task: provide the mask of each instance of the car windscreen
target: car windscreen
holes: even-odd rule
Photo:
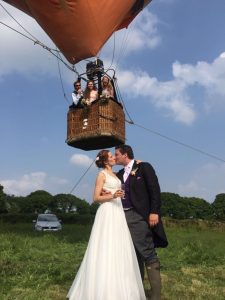
[[[53,221],[58,221],[57,217],[53,215],[54,216],[38,216],[38,221],[48,221],[46,222]]]

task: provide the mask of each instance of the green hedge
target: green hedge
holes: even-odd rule
[[[6,214],[0,214],[0,222],[7,223],[12,223],[10,224],[19,223],[30,223],[37,218],[37,215],[35,214],[23,214],[13,213],[8,213]]]
[[[83,215],[67,213],[68,214],[57,214],[57,217],[63,222],[61,223],[70,224],[80,224],[82,225],[89,224],[93,223],[95,216],[87,214],[88,215]]]
[[[81,224],[83,225],[88,224],[92,224],[94,220],[94,216],[92,215],[84,215],[72,214],[68,213],[66,214],[57,214],[57,217],[65,224]],[[0,222],[5,223],[9,223],[13,224],[18,223],[32,223],[32,221],[37,219],[37,214],[13,214],[7,213],[9,214],[0,214]]]

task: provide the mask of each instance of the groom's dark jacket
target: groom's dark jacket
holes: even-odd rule
[[[132,169],[129,176],[130,184],[130,198],[133,205],[136,211],[148,222],[148,218],[151,213],[159,215],[159,223],[155,226],[151,228],[153,236],[153,240],[155,247],[167,247],[168,243],[166,236],[160,216],[161,199],[160,198],[160,188],[156,174],[153,168],[150,164],[146,162],[142,162],[138,164],[135,160]],[[121,169],[117,174],[118,178],[123,182],[124,169]]]

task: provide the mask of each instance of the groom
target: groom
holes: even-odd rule
[[[168,244],[167,240],[160,217],[160,188],[157,177],[153,168],[149,163],[145,162],[137,163],[134,159],[133,151],[131,147],[127,145],[123,145],[115,147],[115,152],[116,164],[125,166],[124,168],[117,173],[118,178],[125,184],[125,196],[122,202],[127,222],[136,251],[142,278],[144,277],[144,266],[143,261],[145,264],[151,288],[151,300],[156,300],[160,299],[161,286],[160,271],[160,264],[159,259],[155,250],[156,247],[166,247]]]

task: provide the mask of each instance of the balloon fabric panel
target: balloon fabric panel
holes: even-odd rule
[[[138,13],[142,7],[148,4],[149,0],[93,0],[20,0],[9,0],[4,1],[18,8],[34,18],[53,41],[70,63],[74,64],[84,59],[95,56],[113,33],[115,31],[128,25]]]

